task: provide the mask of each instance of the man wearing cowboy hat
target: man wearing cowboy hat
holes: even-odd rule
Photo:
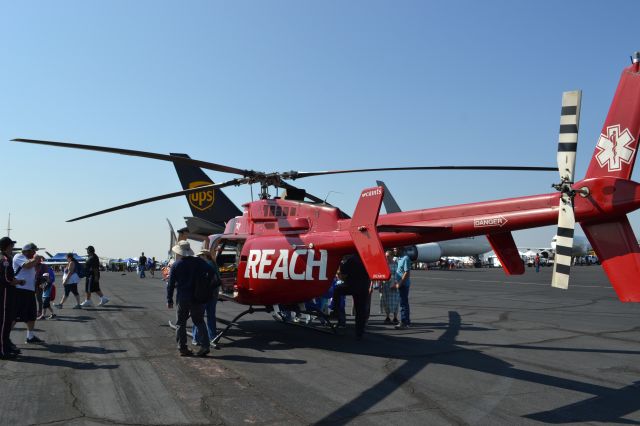
[[[194,285],[195,281],[201,276],[208,273],[213,276],[213,268],[202,259],[195,256],[188,241],[183,240],[171,248],[176,255],[176,260],[171,268],[167,290],[167,305],[168,309],[173,309],[173,298],[174,288],[176,292],[177,315],[176,326],[176,338],[181,356],[190,356],[194,353],[187,347],[186,325],[187,319],[191,316],[193,324],[197,327],[201,347],[195,355],[200,356],[206,356],[210,351],[210,343],[208,337],[208,332],[204,320],[204,304],[193,301]]]

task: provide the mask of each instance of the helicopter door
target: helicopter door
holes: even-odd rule
[[[222,295],[234,299],[236,290],[238,265],[240,260],[240,255],[244,240],[232,239],[220,239],[210,253],[216,253],[215,260],[220,272],[221,280],[221,290]]]

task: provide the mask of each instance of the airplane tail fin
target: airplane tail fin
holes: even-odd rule
[[[383,201],[384,206],[387,213],[397,213],[402,211],[395,199],[383,181],[376,180],[377,185],[383,188],[384,192]]]
[[[226,222],[242,213],[228,197],[221,190],[216,188],[216,189],[192,193],[186,196],[190,208],[194,217],[205,220],[211,223],[224,227]],[[181,183],[183,189],[188,189],[213,183],[209,177],[198,167],[178,163],[174,163],[175,168]],[[171,153],[171,155],[190,158],[187,154]]]
[[[172,257],[173,254],[172,249],[177,243],[177,234],[176,234],[172,225],[168,218],[166,219],[167,221],[169,226],[170,234],[170,241],[168,253],[168,258]]]
[[[623,70],[620,80],[601,133],[585,177],[590,178],[605,176],[610,176],[625,179],[630,179],[633,170],[640,133],[640,80],[639,65],[640,55],[637,51],[632,65]]]

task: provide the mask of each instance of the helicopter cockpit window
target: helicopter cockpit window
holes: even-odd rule
[[[296,208],[294,207],[270,205],[269,206],[265,205],[263,208],[264,210],[263,212],[265,217],[281,217],[296,216]]]

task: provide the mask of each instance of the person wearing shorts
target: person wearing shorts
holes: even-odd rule
[[[22,322],[26,323],[27,329],[26,343],[44,343],[33,332],[37,315],[37,304],[35,295],[36,277],[36,268],[43,260],[42,256],[37,256],[35,251],[39,250],[35,244],[29,243],[23,247],[22,252],[15,255],[13,259],[13,268],[16,273],[16,278],[24,280],[24,285],[17,287],[15,293],[15,322]]]
[[[58,309],[62,308],[65,301],[69,296],[69,294],[73,294],[76,300],[76,305],[71,309],[81,309],[78,289],[78,285],[80,278],[76,272],[77,268],[77,262],[74,257],[73,253],[68,253],[66,257],[68,262],[64,269],[62,282],[64,290],[64,293],[59,303],[55,305]]]
[[[80,305],[83,307],[88,307],[93,306],[93,302],[91,300],[91,293],[96,293],[100,298],[100,302],[97,306],[102,306],[108,303],[109,299],[103,295],[99,284],[100,274],[99,265],[100,267],[99,259],[95,252],[95,248],[92,246],[87,246],[87,259],[85,267],[86,278],[85,283],[86,300]]]

